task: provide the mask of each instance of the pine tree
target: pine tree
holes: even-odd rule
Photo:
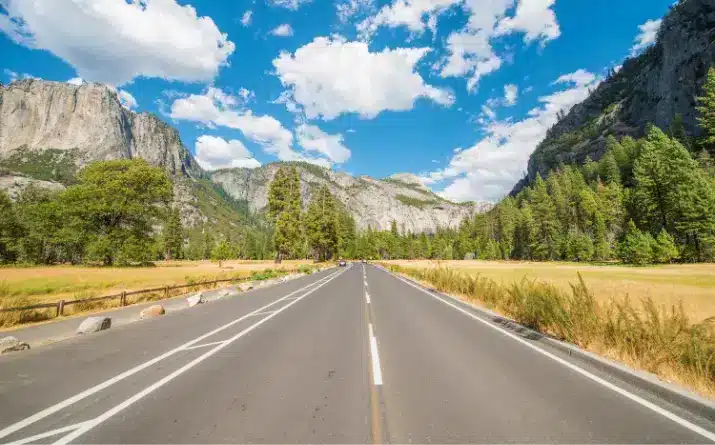
[[[222,240],[214,246],[211,252],[211,261],[217,261],[219,265],[219,268],[222,268],[223,262],[233,257],[233,250],[227,240]]]
[[[165,259],[170,260],[179,259],[183,257],[183,251],[184,237],[180,214],[178,209],[173,208],[168,210],[168,213],[163,233],[163,251]]]
[[[655,241],[653,248],[653,258],[656,263],[669,263],[678,257],[678,249],[672,236],[666,231],[662,229]]]
[[[501,250],[501,259],[511,259],[515,248],[515,233],[518,220],[518,211],[514,198],[508,197],[501,202],[497,208],[498,214],[498,240]]]
[[[7,263],[16,261],[17,255],[18,242],[21,237],[21,228],[18,222],[14,205],[4,190],[0,190],[0,263]]]
[[[307,237],[309,245],[312,248],[317,260],[322,261],[326,261],[333,257],[337,250],[339,238],[338,231],[338,221],[336,211],[336,205],[334,199],[327,186],[323,185],[315,194],[309,206],[305,217]]]
[[[669,136],[674,139],[680,142],[684,147],[690,151],[692,150],[692,144],[690,139],[687,135],[685,130],[685,126],[682,114],[677,113],[670,124],[669,129]]]
[[[704,142],[710,145],[715,144],[715,68],[710,68],[708,72],[707,78],[703,88],[703,95],[697,98],[698,105],[696,108],[699,113],[698,120],[702,129],[704,130],[707,135]]]
[[[269,188],[268,198],[269,216],[275,224],[274,243],[276,254],[276,263],[280,263],[285,258],[289,256],[300,256],[305,247],[305,239],[303,235],[302,221],[302,205],[299,174],[294,166],[283,166],[278,169]]]
[[[653,262],[653,248],[656,242],[649,233],[644,233],[637,228],[632,220],[628,224],[627,233],[619,247],[619,255],[623,262],[638,265],[645,265]]]
[[[538,175],[533,187],[533,193],[531,199],[531,206],[536,224],[535,237],[535,243],[531,246],[534,257],[541,260],[556,259],[556,246],[559,235],[554,205],[548,193],[545,182]]]
[[[611,151],[607,151],[604,155],[600,160],[598,165],[599,175],[601,179],[604,183],[609,184],[616,182],[621,183],[621,178],[620,169],[615,158],[615,157]]]

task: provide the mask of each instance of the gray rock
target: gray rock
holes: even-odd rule
[[[88,334],[108,329],[111,327],[111,318],[107,317],[96,316],[94,317],[90,317],[84,320],[77,329],[76,334],[79,335]]]
[[[254,288],[254,286],[253,282],[245,282],[247,283],[243,283],[239,284],[238,289],[243,292],[250,290]]]
[[[199,292],[191,296],[186,299],[188,306],[189,307],[193,307],[199,304],[201,304],[205,303],[204,293]]]
[[[165,308],[161,305],[154,305],[144,309],[140,313],[140,319],[149,318],[160,316],[165,314]]]
[[[219,297],[226,297],[230,296],[231,292],[231,291],[227,289],[225,290],[224,290],[219,293]]]
[[[29,344],[22,342],[18,338],[11,336],[7,336],[9,337],[0,338],[0,354],[1,354],[26,350],[29,350],[30,348]]]

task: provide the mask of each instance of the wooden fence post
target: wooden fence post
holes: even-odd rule
[[[169,286],[167,286],[169,285],[165,286],[164,293],[164,297],[167,298],[169,297]]]
[[[126,291],[122,291],[120,298],[120,306],[122,307],[126,306]]]
[[[59,317],[63,315],[63,311],[65,302],[64,300],[60,300],[57,304],[57,312],[56,316]]]

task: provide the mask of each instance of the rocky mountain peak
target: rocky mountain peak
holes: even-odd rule
[[[178,132],[153,115],[146,113],[137,114],[122,107],[115,90],[102,84],[84,83],[80,85],[31,79],[24,79],[0,88],[0,158],[8,158],[14,155],[27,156],[44,151],[64,152],[65,157],[70,156],[78,168],[91,161],[126,158],[143,158],[175,175],[197,176],[201,174],[201,169],[181,142]]]
[[[551,129],[529,159],[527,176],[517,184],[512,193],[516,193],[534,180],[537,174],[545,175],[560,163],[583,163],[587,156],[596,162],[605,152],[605,143],[607,135],[641,137],[648,125],[652,124],[667,130],[676,118],[680,118],[686,134],[699,137],[701,130],[697,122],[696,99],[702,92],[708,69],[715,64],[715,0],[682,0],[671,7],[671,11],[664,17],[655,44],[637,57],[626,60],[619,71],[611,73],[586,100],[576,105]]]

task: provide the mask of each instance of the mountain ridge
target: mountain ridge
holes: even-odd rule
[[[267,182],[281,163],[272,163],[254,170],[240,169],[208,172],[203,170],[183,143],[177,130],[151,113],[137,113],[122,106],[115,90],[102,84],[86,83],[79,85],[26,78],[0,87],[0,164],[6,171],[0,185],[14,193],[34,180],[54,189],[52,183],[71,184],[78,169],[92,161],[126,158],[141,158],[165,170],[174,177],[175,202],[180,209],[184,223],[190,227],[208,223],[238,226],[247,218],[231,219],[225,208],[236,207],[215,187],[222,187],[233,200],[246,203],[253,212],[261,213],[267,202]],[[389,178],[377,179],[366,176],[355,177],[310,164],[302,164],[301,171],[305,202],[311,197],[310,190],[323,183],[327,184],[353,215],[359,228],[389,229],[394,219],[404,230],[416,232],[433,232],[440,227],[456,227],[463,218],[480,209],[476,204],[457,204],[447,201],[430,191],[410,174],[396,174]],[[361,188],[369,193],[358,193]]]
[[[709,67],[715,63],[715,0],[683,0],[673,6],[663,19],[655,44],[638,56],[625,61],[620,70],[612,73],[582,102],[574,106],[551,128],[530,157],[526,176],[513,187],[511,196],[533,182],[539,173],[543,178],[560,163],[583,163],[587,157],[597,162],[606,151],[606,137],[612,135],[618,138],[626,136],[637,138],[644,135],[648,125],[652,124],[662,129],[670,128],[678,116],[684,132],[688,137],[698,137],[703,133],[697,122],[696,97],[700,95]]]

